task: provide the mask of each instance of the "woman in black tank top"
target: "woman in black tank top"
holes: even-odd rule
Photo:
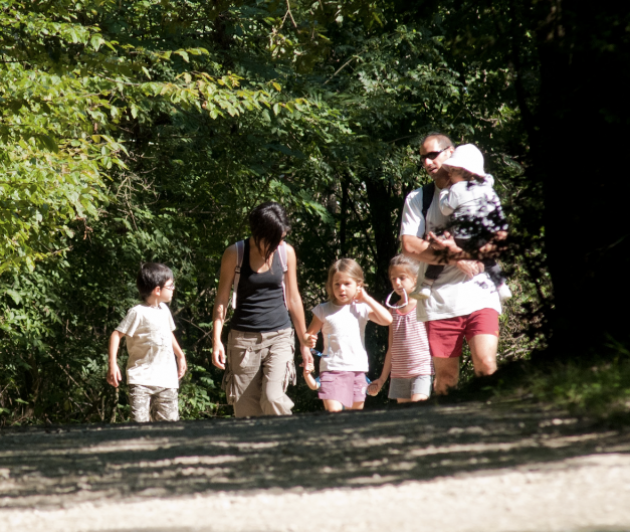
[[[221,338],[230,292],[234,282],[238,264],[237,244],[228,247],[223,255],[219,285],[214,308],[213,365],[225,370],[223,385],[229,404],[233,405],[236,417],[263,415],[290,415],[293,403],[285,394],[289,382],[295,383],[294,338],[291,320],[298,333],[298,338],[303,341],[306,329],[303,306],[297,284],[295,252],[292,247],[282,241],[290,229],[286,211],[276,202],[266,202],[256,207],[248,217],[252,236],[244,241],[236,294],[236,307],[232,319],[226,352]],[[301,345],[303,363],[312,362],[312,357],[307,346]]]

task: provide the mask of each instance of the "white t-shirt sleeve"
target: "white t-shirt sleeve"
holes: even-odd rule
[[[402,216],[400,236],[407,235],[416,236],[422,238],[425,232],[425,220],[422,214],[422,189],[418,189],[411,192],[406,198]]]
[[[325,317],[324,312],[324,310],[322,304],[320,304],[315,307],[312,310],[313,315],[323,322]]]
[[[450,216],[456,209],[458,205],[458,199],[455,191],[453,186],[448,189],[444,189],[440,192],[439,203],[440,210],[444,216]]]
[[[365,303],[360,303],[356,305],[356,307],[359,315],[361,319],[365,321],[369,321],[369,315],[371,311],[371,307]]]
[[[172,314],[169,307],[165,303],[161,303],[161,307],[167,311],[168,317],[169,327],[171,332],[175,330],[176,326],[173,319]]]
[[[129,309],[126,316],[116,328],[116,330],[128,336],[133,337],[137,329],[141,322],[142,318],[136,307],[132,307],[134,308]]]

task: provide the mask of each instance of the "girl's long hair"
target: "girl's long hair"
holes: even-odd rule
[[[334,301],[333,280],[335,273],[344,273],[356,281],[359,286],[364,286],[364,274],[361,267],[359,265],[354,259],[344,258],[336,261],[331,265],[328,271],[328,276],[326,284],[326,290],[328,295],[329,301]]]
[[[275,202],[269,201],[259,205],[249,214],[249,222],[252,236],[255,244],[264,254],[264,260],[267,261],[273,252],[275,252],[283,238],[291,229],[287,214],[283,207],[279,204]],[[261,249],[262,244],[265,248]]]

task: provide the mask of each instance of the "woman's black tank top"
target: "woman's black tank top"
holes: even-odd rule
[[[237,293],[237,307],[234,312],[231,323],[231,329],[244,332],[272,332],[285,329],[291,326],[288,312],[284,302],[282,283],[284,275],[278,252],[274,253],[271,267],[267,272],[257,273],[252,270],[250,264],[250,242],[247,238],[244,243],[244,251]]]

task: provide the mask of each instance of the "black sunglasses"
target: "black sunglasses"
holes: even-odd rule
[[[439,151],[435,151],[420,155],[421,165],[427,158],[433,161],[436,158],[443,152],[447,150],[449,148],[448,147]]]

